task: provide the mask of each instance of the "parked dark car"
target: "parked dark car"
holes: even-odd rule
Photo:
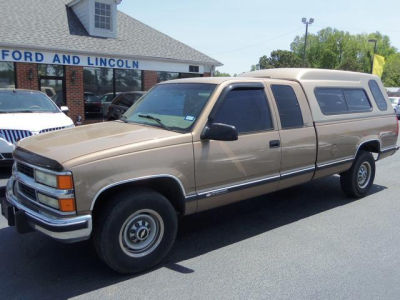
[[[84,95],[84,101],[85,117],[88,118],[102,118],[102,108],[100,100],[100,98],[93,93],[89,92],[85,92]]]
[[[119,120],[123,113],[124,113],[141,97],[146,93],[141,91],[136,91],[134,92],[125,92],[121,93],[116,97],[114,99],[109,107],[107,115],[107,120]]]
[[[116,95],[113,94],[115,93],[108,93],[101,96],[100,101],[102,106],[102,110],[103,118],[107,118],[108,110],[108,109],[111,104],[112,100],[120,94],[121,93],[116,93]]]

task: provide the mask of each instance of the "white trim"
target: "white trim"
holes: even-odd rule
[[[267,181],[278,179],[280,178],[280,174],[276,174],[268,176],[256,180],[244,182],[239,183],[224,187],[208,190],[204,190],[197,193],[197,196],[203,196],[208,197],[213,196],[216,194],[220,194],[224,193],[229,192],[229,189],[239,188],[243,186],[250,185],[263,182],[264,181],[266,181],[265,184],[269,182]]]
[[[281,172],[281,177],[289,176],[294,175],[298,173],[307,172],[313,170],[315,170],[315,165],[311,165],[304,167],[290,170],[283,172]]]
[[[337,165],[335,164],[339,164],[352,161],[353,159],[354,161],[354,156],[351,156],[341,159],[332,160],[324,163],[317,163],[317,168],[322,168]]]
[[[100,56],[107,56],[118,57],[124,59],[138,59],[151,60],[165,62],[173,62],[180,63],[195,64],[207,66],[223,66],[223,64],[217,61],[211,62],[213,61],[206,62],[191,60],[182,60],[171,58],[156,57],[152,56],[134,55],[130,55],[118,53],[99,52],[80,50],[72,50],[68,49],[68,50],[60,48],[54,47],[46,47],[34,45],[29,45],[31,44],[24,45],[9,43],[0,42],[0,47],[7,48],[14,48],[20,50],[27,50],[52,51],[70,54],[73,55],[78,54]]]

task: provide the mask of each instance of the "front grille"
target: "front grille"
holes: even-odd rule
[[[13,159],[12,154],[10,153],[1,153],[2,157],[5,159]]]
[[[33,168],[28,166],[21,163],[17,163],[17,168],[18,172],[23,173],[23,174],[32,178],[34,178],[34,170]]]
[[[34,189],[20,182],[18,183],[20,192],[32,200],[37,201],[36,193]]]
[[[46,133],[48,132],[60,130],[66,128],[64,127],[54,127],[56,128],[51,128],[43,129],[38,133]]]
[[[32,132],[27,130],[20,130],[4,129],[0,129],[0,137],[6,140],[11,143],[15,144],[16,143],[20,140],[27,137],[32,136]]]

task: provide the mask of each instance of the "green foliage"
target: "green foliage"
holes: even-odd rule
[[[214,72],[214,77],[230,77],[232,76],[228,73],[223,73],[217,70]]]
[[[400,53],[395,53],[387,58],[382,77],[382,79],[385,84],[385,86],[392,87],[399,87],[400,85]]]
[[[302,63],[300,57],[293,52],[285,50],[274,50],[276,51],[272,51],[270,57],[268,57],[265,55],[259,58],[259,64],[261,69],[277,68],[294,67],[300,67]]]
[[[370,73],[371,69],[372,56],[374,52],[374,43],[367,41],[371,39],[377,39],[377,44],[376,53],[385,57],[386,62],[382,79],[386,86],[400,86],[400,53],[398,53],[396,48],[391,45],[389,37],[378,32],[367,34],[359,34],[353,35],[349,33],[328,27],[319,31],[315,34],[308,34],[305,62],[303,66],[303,56],[305,36],[296,36],[290,46],[291,51],[279,50],[272,51],[270,57],[265,55],[259,58],[260,68],[303,67],[345,70]]]

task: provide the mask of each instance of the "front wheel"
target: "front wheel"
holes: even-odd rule
[[[167,199],[159,193],[149,190],[144,189],[131,192],[125,192],[117,194],[102,211],[101,215],[95,224],[94,241],[95,247],[101,259],[111,268],[120,273],[135,273],[149,268],[159,263],[167,254],[174,243],[177,231],[177,216],[175,210]]]
[[[353,198],[359,198],[363,197],[367,194],[373,183],[375,175],[375,161],[371,153],[366,151],[360,151],[355,160],[351,168],[347,171],[341,174],[340,180],[342,188],[346,195]]]

